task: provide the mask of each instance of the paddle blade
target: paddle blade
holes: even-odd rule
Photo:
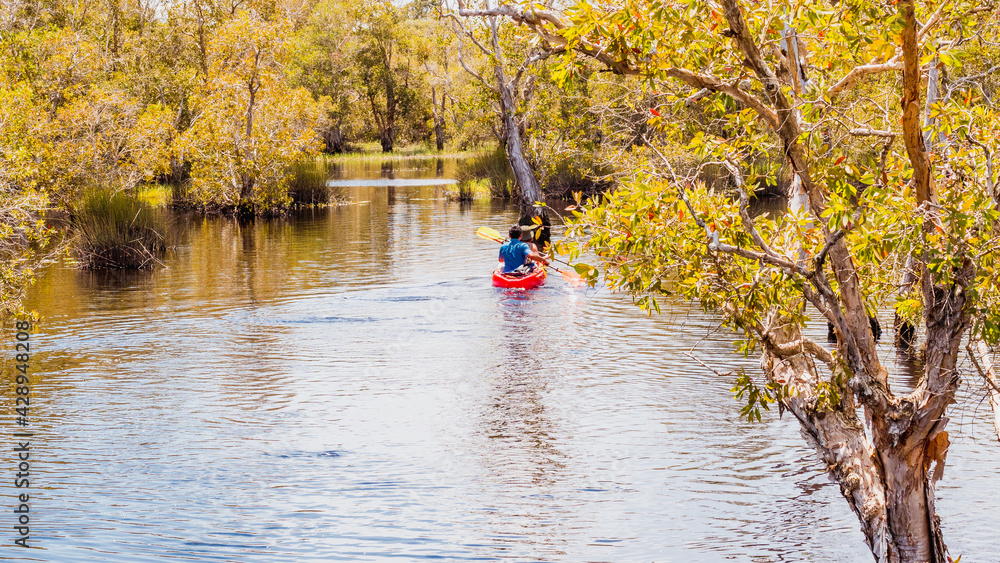
[[[579,286],[585,283],[585,281],[579,273],[563,270],[557,270],[562,276],[565,280],[575,286]]]
[[[496,231],[487,227],[481,227],[476,230],[476,235],[482,238],[496,242],[504,242],[504,238]]]
[[[481,227],[480,230],[487,234],[491,237],[503,240],[505,238],[499,232],[491,228],[487,227]]]

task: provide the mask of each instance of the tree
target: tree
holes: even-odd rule
[[[694,103],[727,125],[720,131],[667,120],[654,107],[650,122],[659,133],[647,137],[647,167],[602,201],[578,210],[575,229],[602,258],[609,286],[641,295],[638,303],[655,311],[657,296],[677,294],[696,300],[741,335],[740,353],[760,352],[764,381],[742,372],[736,379],[736,393],[748,402],[743,412],[754,419],[772,401],[795,416],[857,517],[874,558],[881,562],[946,562],[948,556],[933,502],[948,450],[947,413],[961,382],[958,364],[963,337],[995,344],[1000,334],[995,246],[1000,230],[1000,200],[993,162],[998,126],[993,109],[979,105],[975,76],[954,75],[937,104],[923,105],[924,76],[939,62],[959,67],[970,36],[994,37],[993,6],[964,2],[935,6],[904,0],[887,4],[846,0],[828,6],[817,3],[666,2],[639,0],[604,9],[578,1],[567,16],[505,4],[485,13],[507,16],[533,29],[547,45],[596,59],[616,73],[638,75],[677,105]],[[877,354],[869,319],[872,306],[886,302],[925,330],[922,374],[912,390],[892,389]],[[680,175],[657,146],[665,138],[682,139],[703,161],[729,170],[736,197],[705,187],[698,174]],[[790,211],[778,217],[752,215],[748,186],[776,179],[783,168],[790,177]],[[838,338],[832,352],[802,334],[811,315],[830,322]],[[896,290],[906,273],[907,256],[913,256],[914,290],[898,297]],[[923,135],[923,117],[941,142],[932,156]],[[567,57],[568,73],[578,63]],[[779,155],[775,161],[750,156]]]
[[[304,26],[296,33],[290,58],[292,84],[306,88],[317,98],[327,97],[330,101],[328,118],[321,133],[327,152],[336,153],[346,151],[348,137],[361,121],[360,113],[355,107],[361,99],[353,53],[356,48],[355,23],[351,15],[362,8],[347,0],[326,0],[316,4]]]
[[[519,191],[519,201],[521,213],[520,224],[530,225],[536,219],[547,225],[549,220],[544,205],[544,196],[535,170],[525,154],[524,123],[519,118],[523,110],[520,103],[523,99],[522,80],[527,69],[537,62],[549,56],[554,51],[546,49],[530,49],[519,68],[508,69],[508,58],[501,45],[501,17],[508,14],[502,9],[507,6],[494,7],[492,0],[484,0],[481,9],[471,9],[462,1],[458,2],[458,15],[462,18],[485,18],[486,24],[484,31],[488,39],[481,41],[455,14],[451,15],[461,40],[468,39],[487,60],[491,79],[469,67],[461,50],[459,58],[462,67],[492,93],[496,103],[496,112],[501,124],[498,138],[505,151]],[[542,231],[542,242],[548,242],[548,228]]]
[[[359,28],[357,32],[361,44],[356,56],[359,77],[372,111],[372,117],[379,133],[379,139],[383,152],[392,152],[402,119],[417,109],[418,95],[410,83],[414,78],[413,68],[414,62],[409,43],[404,34],[401,14],[391,2],[381,1],[372,3],[358,12]]]
[[[0,80],[0,318],[4,319],[23,314],[23,300],[26,288],[34,281],[34,270],[43,257],[38,253],[47,246],[52,232],[40,216],[49,206],[47,194],[39,182],[44,173],[42,168],[52,155],[51,147],[42,140],[45,136],[43,129],[47,126],[47,108],[35,99],[31,90],[26,84],[9,85]]]
[[[191,126],[178,141],[177,148],[192,165],[192,193],[200,202],[228,207],[236,206],[246,213],[267,212],[284,205],[287,200],[288,167],[297,160],[317,152],[320,143],[314,129],[324,110],[304,89],[291,89],[286,85],[283,69],[287,52],[285,43],[289,28],[285,20],[267,21],[248,12],[241,12],[215,31],[209,45],[209,66],[200,88],[193,100],[194,115]]]
[[[430,103],[436,149],[441,152],[444,148],[446,139],[446,125],[447,105],[452,79],[449,66],[454,44],[454,36],[437,21],[425,19],[414,22],[414,28],[420,36],[416,48],[419,58],[422,60],[429,86]],[[428,93],[426,86],[423,93]]]

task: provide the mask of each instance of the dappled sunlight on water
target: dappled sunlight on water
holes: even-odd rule
[[[515,214],[496,203],[461,206],[433,187],[351,188],[356,205],[304,212],[292,218],[242,225],[229,219],[180,218],[179,244],[156,272],[114,277],[53,267],[34,288],[31,303],[45,318],[37,335],[38,500],[35,561],[105,560],[370,561],[389,559],[597,561],[869,561],[856,520],[799,435],[795,421],[770,414],[758,426],[740,422],[729,379],[718,376],[687,355],[689,351],[721,372],[758,363],[732,355],[731,335],[692,305],[667,302],[662,316],[647,318],[625,297],[570,287],[556,275],[537,291],[496,290],[489,283],[497,248],[472,234],[482,224],[502,230]],[[956,436],[939,504],[952,554],[987,561],[995,554],[987,524],[1000,505],[995,484],[995,445],[989,439],[988,409],[966,393],[954,425]]]

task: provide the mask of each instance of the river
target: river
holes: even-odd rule
[[[400,160],[389,174],[379,164],[355,163],[339,172],[350,183],[339,189],[353,204],[243,225],[229,219],[176,215],[171,251],[153,272],[103,276],[58,265],[45,270],[28,303],[44,317],[33,337],[33,429],[31,551],[9,549],[11,511],[2,510],[3,559],[25,561],[489,561],[824,562],[871,561],[854,515],[800,436],[795,420],[769,412],[761,425],[740,421],[730,379],[717,376],[687,354],[723,371],[758,363],[732,354],[731,336],[694,305],[664,302],[662,316],[646,317],[624,296],[571,287],[556,275],[541,289],[522,293],[489,286],[498,246],[472,234],[483,224],[504,231],[515,211],[498,203],[459,204],[446,198],[447,185],[385,185],[384,179],[451,178],[455,165]],[[997,560],[993,522],[1000,506],[995,439],[978,383],[969,377],[949,427],[954,442],[937,500],[951,554],[969,562]],[[7,474],[0,489],[5,508],[14,496]],[[2,410],[5,429],[13,426],[8,408]],[[3,405],[12,404],[11,389],[4,388]]]

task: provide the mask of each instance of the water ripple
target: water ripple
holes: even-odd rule
[[[760,425],[741,422],[729,378],[716,376],[688,354],[723,372],[758,369],[756,360],[732,355],[734,336],[690,304],[666,302],[662,316],[647,318],[626,299],[600,290],[572,289],[556,276],[537,291],[509,293],[489,287],[497,247],[471,235],[477,226],[511,223],[512,211],[480,203],[469,208],[450,203],[432,187],[406,188],[356,188],[351,197],[369,204],[306,212],[294,220],[261,221],[250,228],[225,219],[193,220],[165,267],[135,278],[101,279],[58,267],[46,272],[33,292],[31,304],[45,316],[37,336],[37,464],[39,536],[34,561],[385,561],[773,561],[832,562],[869,560],[856,520],[791,420],[772,413]],[[984,561],[993,556],[991,516],[1000,505],[990,450],[988,411],[968,387],[960,397],[950,460],[938,501],[951,551]],[[826,329],[819,323],[810,333],[821,338]]]

